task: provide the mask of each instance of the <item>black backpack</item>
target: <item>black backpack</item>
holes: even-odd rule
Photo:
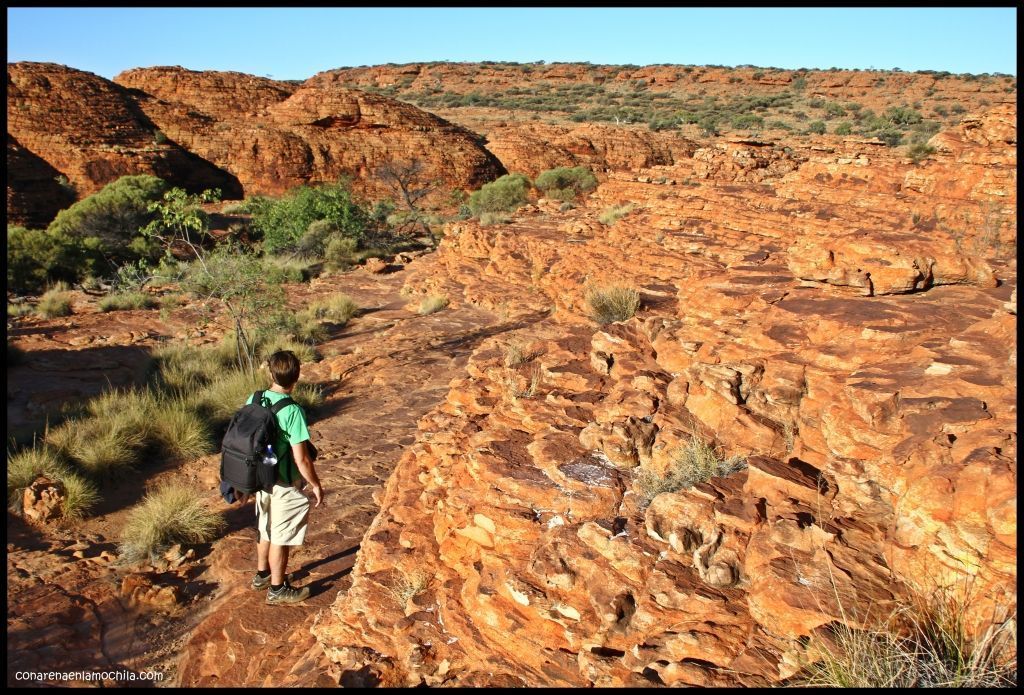
[[[277,479],[277,465],[263,465],[266,447],[275,443],[278,431],[277,412],[296,401],[287,396],[270,407],[264,405],[263,390],[255,392],[251,403],[244,406],[234,414],[229,424],[222,443],[221,480],[230,484],[237,493],[253,493],[261,490],[271,492]]]

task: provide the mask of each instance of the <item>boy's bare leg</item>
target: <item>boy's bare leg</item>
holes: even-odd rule
[[[286,575],[285,571],[288,561],[290,547],[271,544],[269,544],[269,554],[268,559],[271,572],[271,585],[278,586],[284,583]]]
[[[257,559],[257,571],[263,572],[269,569],[269,554],[271,545],[269,541],[258,540]]]

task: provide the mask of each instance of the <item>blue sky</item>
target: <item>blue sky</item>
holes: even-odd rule
[[[128,68],[175,64],[194,70],[230,70],[283,79],[302,79],[336,67],[424,61],[588,61],[594,63],[646,65],[656,63],[736,65],[788,68],[862,68],[1016,74],[1016,9],[1008,7],[970,8],[847,8],[843,9],[749,8],[190,8],[7,8],[8,62],[35,61],[60,63],[110,78]]]

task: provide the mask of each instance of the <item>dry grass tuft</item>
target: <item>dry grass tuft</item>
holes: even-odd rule
[[[54,318],[72,315],[71,300],[71,295],[66,284],[60,283],[50,289],[41,296],[36,306],[36,312],[44,318]]]
[[[605,225],[612,225],[620,219],[634,210],[636,206],[631,202],[626,204],[618,205],[607,208],[600,213],[598,217],[598,221]]]
[[[634,481],[637,492],[648,503],[661,493],[678,491],[709,480],[713,477],[723,477],[742,469],[747,465],[741,457],[724,458],[716,448],[693,436],[688,443],[678,448],[664,476],[645,468],[641,469]]]
[[[610,287],[592,287],[585,293],[585,300],[589,305],[591,318],[602,325],[620,321],[624,321],[634,316],[640,306],[640,294],[637,289],[617,286]]]
[[[442,310],[449,305],[449,301],[447,297],[439,295],[429,295],[420,302],[418,309],[419,315],[428,315]]]
[[[224,525],[222,515],[207,508],[192,486],[172,484],[165,484],[145,497],[143,501],[130,511],[123,531],[120,551],[122,559],[130,563],[151,559],[175,543],[204,543],[212,540]]]

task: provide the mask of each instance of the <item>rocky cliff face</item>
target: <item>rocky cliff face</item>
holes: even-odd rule
[[[150,173],[193,191],[217,186],[228,196],[240,196],[241,190],[233,176],[170,142],[160,142],[156,126],[136,108],[126,89],[93,74],[54,64],[22,62],[8,65],[7,125],[8,131],[8,215],[12,222],[43,226],[63,207],[94,192],[123,175]],[[63,185],[55,183],[60,176]]]
[[[807,661],[806,636],[834,621],[860,624],[890,610],[914,588],[973,585],[978,620],[999,603],[1016,602],[1016,377],[1015,250],[1016,109],[1000,106],[934,138],[937,157],[917,166],[879,145],[852,142],[790,150],[762,142],[726,142],[698,149],[671,165],[610,175],[584,207],[562,213],[557,203],[540,201],[505,226],[454,225],[433,262],[406,284],[412,292],[436,292],[522,319],[523,329],[483,342],[441,406],[426,416],[382,495],[381,510],[363,540],[351,587],[312,628],[327,656],[338,664],[344,685],[764,685],[787,679]],[[707,483],[646,499],[643,481],[664,477],[691,436],[714,444],[747,465]],[[586,317],[585,287],[610,284],[638,287],[644,304],[636,318],[599,328]],[[600,211],[629,201],[637,208],[614,224],[598,222]]]
[[[496,159],[480,145],[478,136],[412,106],[391,99],[343,88],[332,75],[319,75],[298,86],[236,73],[198,73],[178,68],[133,69],[117,76],[115,82],[132,89],[140,107],[171,139],[237,176],[247,194],[276,195],[303,183],[335,181],[342,175],[352,176],[358,189],[371,197],[394,196],[394,192],[381,183],[375,169],[383,164],[416,160],[422,164],[425,178],[440,181],[437,203],[447,198],[453,189],[473,189],[505,172]]]
[[[445,204],[453,189],[473,189],[505,172],[501,165],[480,143],[477,135],[404,103],[343,88],[329,75],[318,76],[299,86],[236,73],[195,72],[173,67],[129,70],[111,82],[95,75],[54,64],[18,63],[8,65],[8,212],[13,222],[43,227],[62,208],[123,175],[149,173],[193,191],[218,187],[227,199],[257,194],[278,195],[299,184],[333,181],[344,175],[353,176],[357,190],[371,197],[395,196],[379,179],[376,168],[390,162],[420,161],[423,181],[437,181],[436,203]]]

